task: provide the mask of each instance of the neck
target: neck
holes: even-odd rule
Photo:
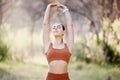
[[[62,38],[55,38],[55,44],[62,44],[63,42]]]

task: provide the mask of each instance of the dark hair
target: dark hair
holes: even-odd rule
[[[62,24],[61,23],[63,31],[65,31],[65,26]],[[62,41],[63,43],[63,39],[62,37]]]
[[[62,24],[61,23],[63,31],[65,30],[65,26]]]

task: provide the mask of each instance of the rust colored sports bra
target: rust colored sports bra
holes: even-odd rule
[[[67,62],[68,63],[70,59],[71,55],[71,53],[70,53],[66,44],[65,45],[63,49],[57,49],[53,48],[53,44],[51,42],[48,50],[46,53],[46,55],[48,63],[49,63],[54,60],[63,60]]]

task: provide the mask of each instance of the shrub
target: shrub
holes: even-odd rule
[[[0,45],[0,61],[6,60],[7,59],[7,55],[8,49],[7,45],[6,45],[1,42]]]

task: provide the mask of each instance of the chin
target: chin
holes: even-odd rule
[[[61,34],[57,33],[52,34],[55,36],[59,36]]]
[[[54,37],[61,37],[61,35],[59,33],[58,35],[54,35]]]

